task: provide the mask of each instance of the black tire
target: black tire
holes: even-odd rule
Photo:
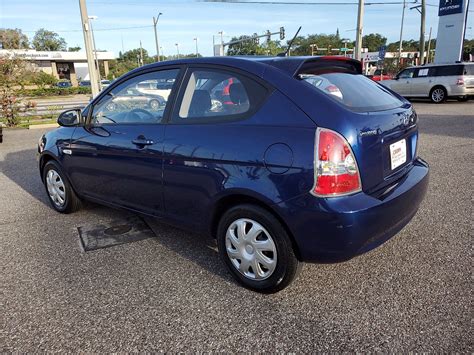
[[[48,198],[51,205],[55,210],[61,213],[67,214],[72,213],[80,209],[82,205],[80,200],[77,196],[74,190],[73,190],[69,181],[62,171],[59,165],[56,161],[51,160],[44,165],[43,172],[43,181]],[[64,187],[61,191],[64,191],[64,202],[60,204],[54,201],[48,189],[47,181],[48,175],[50,171],[54,171],[60,177]]]
[[[470,99],[469,98],[468,96],[461,96],[463,97],[459,97],[456,99],[460,102],[466,102]]]
[[[301,264],[298,260],[293,249],[292,242],[284,227],[281,224],[271,213],[260,207],[249,204],[242,204],[234,207],[225,212],[219,222],[217,233],[217,240],[220,257],[226,265],[235,279],[245,287],[258,292],[267,293],[272,293],[280,291],[289,285],[295,278],[298,274],[301,268]],[[258,223],[268,232],[272,239],[276,248],[276,265],[274,271],[267,278],[260,280],[251,279],[241,273],[233,263],[227,252],[226,241],[226,234],[228,229],[233,223],[240,219],[249,219]]]
[[[441,86],[435,86],[430,92],[430,99],[433,103],[440,104],[446,101],[447,99],[447,92],[445,88]]]

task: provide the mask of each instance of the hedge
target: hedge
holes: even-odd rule
[[[72,87],[66,88],[52,87],[50,88],[24,89],[16,90],[16,94],[20,96],[30,97],[53,96],[69,95],[82,94],[91,94],[91,87]]]

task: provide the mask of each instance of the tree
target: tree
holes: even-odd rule
[[[69,47],[68,50],[70,52],[77,52],[81,50],[81,47],[80,46],[77,46],[73,47]]]
[[[318,51],[315,47],[314,54],[332,54],[331,49],[338,49],[343,47],[343,43],[336,33],[328,35],[326,34],[313,34],[306,37],[302,36],[298,36],[293,43],[291,51],[291,55],[311,55],[312,53],[311,45],[314,45],[320,48],[325,48],[325,50]]]
[[[44,30],[46,29],[42,28],[35,32],[32,42],[32,47],[38,51],[59,51],[66,50],[67,46],[66,41],[56,33],[52,31]]]
[[[255,40],[249,39],[249,40],[242,42],[236,44],[230,45],[227,51],[227,55],[231,56],[234,55],[276,55],[283,51],[280,41],[271,40],[269,41],[265,41],[261,44]],[[232,38],[232,41],[241,40],[252,36],[242,35],[241,36]]]
[[[21,29],[5,29],[1,28],[0,31],[0,43],[2,43],[3,49],[29,49],[29,41],[27,35],[23,34]]]
[[[30,72],[25,61],[15,57],[14,58],[0,57],[0,81],[2,84],[0,87],[0,117],[6,121],[7,126],[15,126],[19,121],[19,113],[27,110],[34,104],[28,102],[24,105],[15,93],[14,88],[21,80],[24,77]]]
[[[364,47],[368,48],[368,51],[371,52],[379,51],[380,46],[385,46],[387,41],[387,38],[382,36],[381,34],[375,33],[376,34],[372,33],[367,35],[363,36],[362,42],[363,46]]]

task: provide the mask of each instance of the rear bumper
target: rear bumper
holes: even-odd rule
[[[448,88],[448,96],[455,96],[453,97],[462,96],[473,96],[474,94],[474,87],[470,87],[453,85]]]
[[[301,260],[311,262],[334,262],[346,260],[375,248],[396,234],[410,221],[417,211],[426,193],[429,179],[429,165],[420,159],[416,159],[410,171],[400,180],[390,187],[391,189],[377,198],[362,192],[354,195],[335,198],[317,198],[308,193],[298,198],[283,202],[277,205],[278,210],[286,222],[295,239]]]

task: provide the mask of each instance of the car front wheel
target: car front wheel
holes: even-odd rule
[[[224,214],[219,223],[217,234],[219,252],[221,257],[235,279],[246,287],[259,292],[272,293],[281,290],[290,284],[297,275],[300,269],[300,264],[294,252],[291,240],[283,226],[271,213],[260,207],[246,204],[233,207]]]
[[[62,172],[59,164],[54,161],[48,161],[44,167],[43,172],[43,180],[50,203],[55,210],[61,213],[71,213],[81,208],[81,203],[71,186],[69,182]]]

